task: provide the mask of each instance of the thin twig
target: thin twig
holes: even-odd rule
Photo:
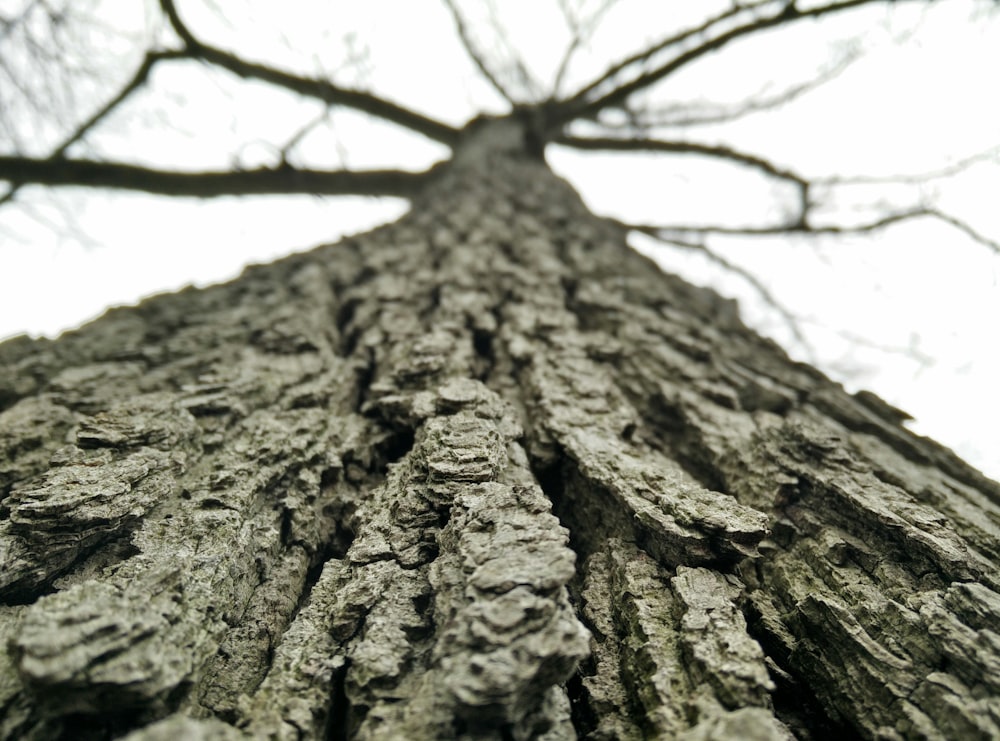
[[[883,176],[862,175],[854,176],[837,176],[821,177],[813,179],[814,185],[832,186],[851,185],[902,184],[902,183],[919,184],[939,179],[950,177],[966,170],[978,163],[997,158],[1000,153],[1000,146],[994,146],[937,169],[918,173]]]
[[[769,96],[759,93],[759,97],[752,97],[731,106],[717,105],[702,108],[699,112],[698,107],[681,105],[652,110],[630,111],[630,115],[642,128],[678,128],[734,122],[744,117],[786,105],[829,82],[838,76],[862,56],[859,52],[853,52],[827,69],[820,71],[816,77]],[[602,126],[610,126],[602,121]]]
[[[919,207],[913,209],[891,213],[869,222],[851,225],[814,225],[800,222],[763,226],[660,225],[629,225],[629,227],[646,233],[648,229],[666,235],[676,235],[677,240],[694,235],[722,235],[756,237],[793,234],[810,236],[831,235],[858,235],[876,232],[900,223],[923,218],[928,218],[940,221],[965,234],[973,240],[1000,255],[1000,242],[986,237],[963,221],[938,209],[926,207]]]
[[[659,42],[616,63],[591,82],[581,88],[564,102],[569,108],[587,100],[591,93],[620,74],[625,70],[634,65],[640,65],[671,46],[679,44],[695,35],[705,32],[713,26],[741,12],[742,8],[734,4],[732,8],[705,21],[702,25],[679,32],[664,39]]]
[[[575,119],[594,119],[600,111],[625,105],[630,96],[639,91],[650,87],[686,65],[739,39],[782,25],[809,18],[815,18],[856,8],[878,0],[843,0],[800,10],[791,1],[769,15],[754,15],[751,20],[714,36],[686,51],[679,53],[668,61],[596,98],[591,98],[590,94],[600,83],[611,76],[611,70],[596,81],[583,88],[571,98],[561,103],[558,110],[559,122],[566,123]],[[746,11],[748,15],[760,8],[759,4],[740,4],[725,13],[695,29],[684,32],[678,36],[690,36],[696,33],[709,30],[712,26]],[[645,60],[676,42],[668,39],[626,60],[612,69],[621,69],[638,59]]]
[[[554,99],[558,97],[573,57],[580,48],[589,41],[601,17],[615,4],[613,0],[605,0],[591,15],[585,22],[580,22],[573,14],[565,0],[560,0],[558,4],[571,33],[571,40],[561,60],[551,87],[551,97]]]

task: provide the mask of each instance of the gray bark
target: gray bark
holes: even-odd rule
[[[996,738],[1000,731],[1000,488],[938,445],[904,430],[901,413],[870,394],[852,395],[743,326],[732,303],[673,278],[627,247],[618,228],[591,215],[568,185],[531,157],[479,130],[399,223],[251,270],[229,284],[153,298],[134,308],[117,309],[56,341],[19,339],[0,345],[0,634],[0,738],[272,739],[621,739]]]

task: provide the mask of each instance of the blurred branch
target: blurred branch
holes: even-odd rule
[[[692,154],[728,160],[757,169],[771,176],[802,186],[808,184],[807,180],[791,171],[779,167],[763,157],[746,153],[721,145],[710,145],[687,141],[672,141],[637,137],[586,137],[560,136],[553,141],[562,145],[585,150],[665,152],[675,154]]]
[[[568,99],[561,101],[556,110],[552,125],[561,125],[575,119],[594,119],[602,110],[624,107],[633,94],[652,86],[688,64],[737,40],[773,28],[805,19],[813,19],[887,0],[845,0],[820,4],[800,10],[794,0],[779,2],[750,2],[736,3],[728,10],[707,20],[703,24],[670,37],[620,62]],[[630,68],[639,66],[672,47],[679,47],[670,59],[645,72],[637,72],[631,80],[617,85],[604,94],[597,95],[597,90]],[[689,49],[684,50],[682,43],[696,37],[704,38]]]
[[[923,206],[892,212],[867,223],[851,225],[812,225],[811,220],[817,204],[812,198],[817,186],[856,185],[874,183],[918,183],[952,175],[995,154],[996,148],[979,153],[941,169],[920,175],[880,178],[833,176],[822,178],[808,178],[781,167],[763,157],[739,151],[723,145],[708,145],[695,142],[662,140],[645,138],[561,136],[554,139],[557,143],[583,150],[630,151],[645,151],[704,156],[733,162],[756,170],[772,178],[788,183],[796,189],[797,197],[796,211],[791,218],[782,223],[768,226],[703,226],[667,225],[649,228],[662,234],[683,235],[723,234],[749,236],[764,236],[793,233],[811,235],[853,235],[877,231],[901,222],[924,218],[935,219],[952,227],[1000,255],[1000,241],[992,239],[974,229],[966,222],[939,209]]]
[[[53,159],[41,160],[0,155],[0,178],[26,184],[133,190],[163,195],[205,198],[227,195],[251,195],[304,193],[322,195],[358,195],[410,197],[440,171],[435,168],[422,172],[393,170],[349,171],[323,171],[299,169],[288,167],[233,171],[182,172],[158,170],[130,164],[71,159]]]
[[[331,112],[329,107],[325,107],[319,115],[304,125],[283,144],[280,149],[281,162],[282,166],[290,166],[291,164],[289,157],[293,149],[301,143],[303,139],[316,129],[320,125],[331,120]]]
[[[148,52],[143,61],[132,77],[115,96],[83,122],[49,155],[48,160],[56,160],[63,157],[70,147],[81,140],[84,136],[128,98],[133,93],[145,84],[155,64],[164,60],[183,58],[184,53],[176,51],[163,51],[161,52]],[[0,207],[12,200],[23,183],[18,181],[14,180],[10,188],[0,199]]]
[[[574,55],[592,36],[600,18],[615,4],[614,0],[606,0],[585,20],[578,19],[569,6],[568,0],[559,0],[558,5],[571,34],[571,40],[561,60],[551,87],[551,97],[557,98]]]
[[[452,147],[459,138],[460,131],[448,125],[371,94],[339,87],[328,81],[314,78],[304,77],[281,71],[265,65],[246,61],[228,52],[205,44],[198,40],[182,21],[176,9],[174,0],[160,0],[160,5],[175,32],[184,44],[184,56],[206,62],[225,69],[242,78],[260,80],[330,104],[350,107],[404,127]]]
[[[496,0],[484,0],[490,19],[491,24],[498,36],[499,41],[506,50],[506,55],[509,61],[504,65],[510,74],[510,79],[514,80],[521,87],[526,99],[530,101],[537,101],[542,99],[542,85],[536,80],[517,49],[510,41],[510,36],[501,18]]]
[[[995,146],[961,159],[944,167],[919,173],[914,173],[898,175],[878,176],[865,175],[855,176],[838,176],[820,177],[812,180],[815,185],[833,186],[850,185],[891,184],[907,183],[919,184],[956,175],[979,163],[996,159],[1000,153],[1000,146]]]
[[[705,21],[702,25],[682,31],[666,38],[660,42],[626,58],[611,66],[602,74],[591,82],[580,89],[571,97],[565,101],[568,106],[586,101],[597,89],[611,81],[630,67],[640,65],[671,46],[679,44],[692,37],[705,32],[715,25],[740,13],[742,9],[739,5],[735,4],[730,9]]]
[[[801,322],[811,324],[835,335],[852,346],[868,348],[885,354],[894,355],[908,358],[918,365],[920,370],[932,367],[938,362],[919,348],[920,336],[914,332],[910,337],[910,342],[906,346],[883,344],[849,331],[841,329],[832,328],[826,324],[813,319],[803,318]],[[896,409],[896,413],[902,420],[913,419],[910,415]]]
[[[890,213],[872,221],[850,225],[811,225],[805,219],[792,223],[765,226],[666,225],[628,225],[633,229],[648,233],[655,233],[668,240],[691,238],[695,236],[714,235],[746,236],[751,237],[795,234],[808,236],[831,235],[857,235],[873,233],[900,223],[928,218],[940,221],[963,233],[995,253],[1000,255],[1000,242],[991,239],[980,233],[963,221],[938,209],[926,207],[917,208]]]
[[[925,209],[923,214],[916,214],[919,216],[926,216],[940,221],[963,233],[974,241],[988,248],[1000,256],[1000,243],[996,240],[990,239],[970,226],[965,222],[947,213],[934,209]]]
[[[661,128],[675,128],[733,122],[752,114],[774,109],[790,103],[836,78],[863,55],[856,50],[846,55],[834,65],[822,70],[813,78],[770,95],[765,95],[763,91],[738,103],[727,105],[722,104],[682,105],[663,106],[657,109],[642,108],[638,110],[626,109],[627,120],[621,127],[644,129]],[[601,125],[609,129],[615,126],[602,121]]]
[[[518,105],[512,95],[492,72],[485,58],[476,45],[472,38],[467,25],[464,19],[453,0],[443,0],[453,18],[462,45],[467,54],[487,82],[509,103],[513,106]]]

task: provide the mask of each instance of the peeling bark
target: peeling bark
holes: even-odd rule
[[[1000,732],[1000,488],[942,448],[901,428],[902,415],[869,393],[853,396],[742,326],[732,303],[670,277],[627,247],[618,228],[589,214],[574,192],[535,158],[518,155],[519,138],[486,126],[396,224],[247,272],[229,284],[157,297],[108,315],[55,341],[19,339],[0,345],[0,635],[0,738],[225,738],[806,739],[838,734],[875,739],[996,738]]]

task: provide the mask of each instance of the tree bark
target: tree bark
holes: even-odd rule
[[[626,246],[621,230],[589,213],[576,194],[538,159],[522,154],[508,129],[505,142],[476,133],[397,223],[247,272],[232,283],[157,297],[107,315],[57,341],[16,339],[0,345],[0,599],[0,738],[274,739],[630,739],[987,738],[1000,737],[1000,488],[941,447],[902,428],[904,415],[869,393],[852,395],[743,326],[732,303],[666,274]]]

